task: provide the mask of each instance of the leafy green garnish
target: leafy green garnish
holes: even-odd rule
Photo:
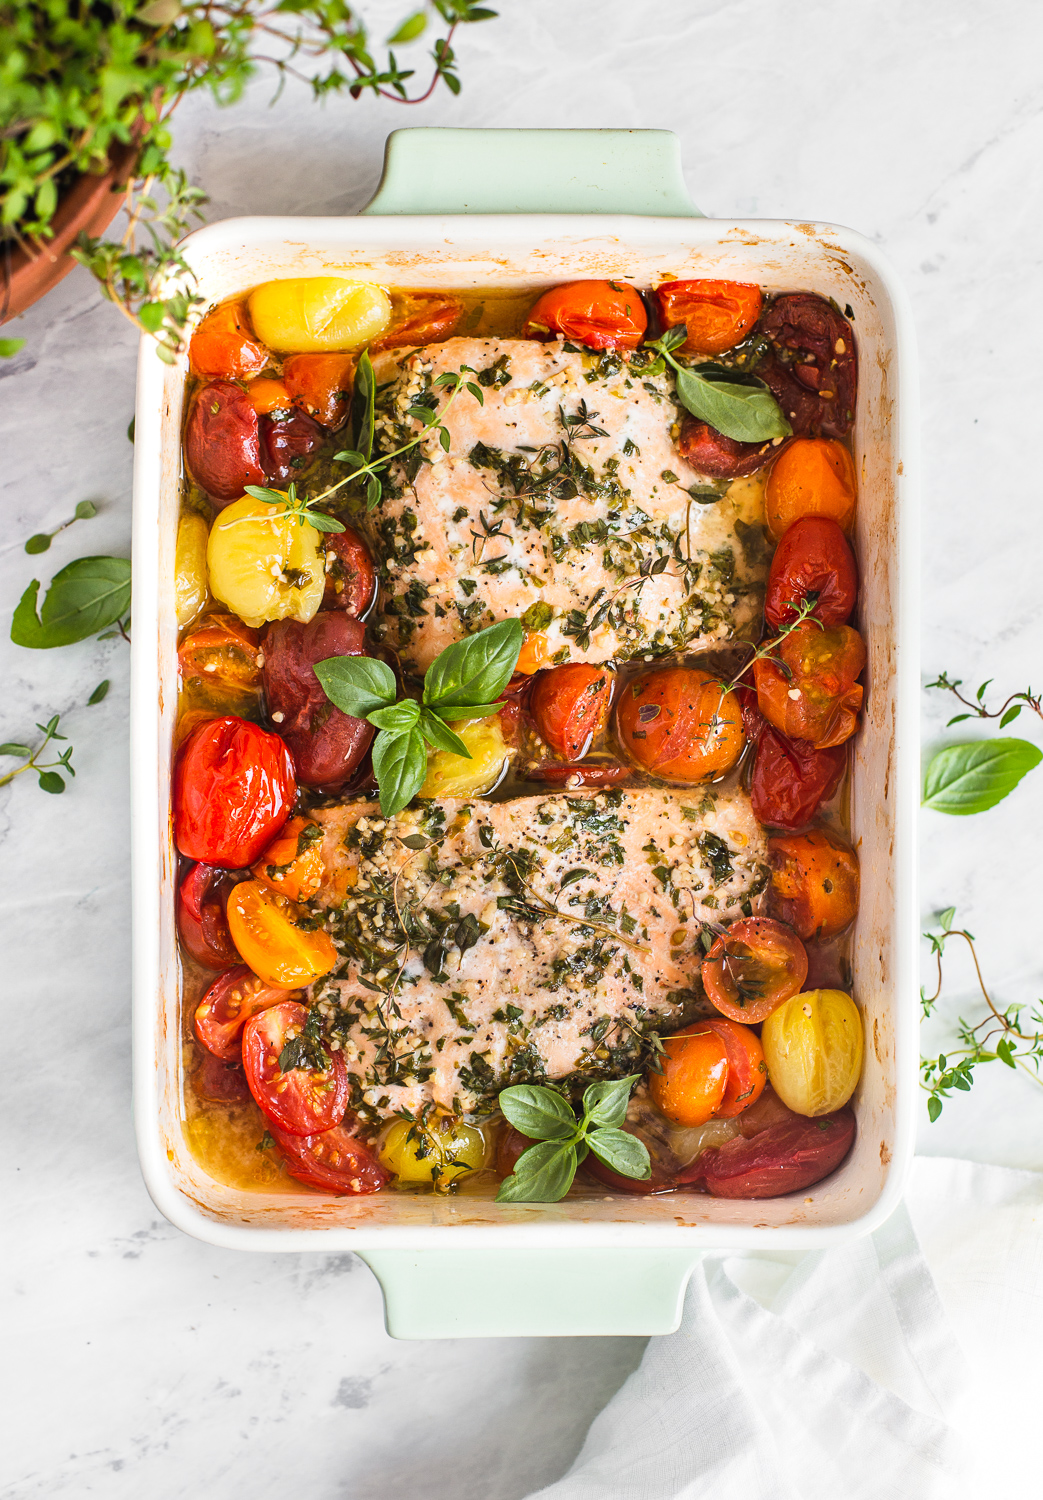
[[[923,805],[946,814],[966,816],[988,810],[1009,795],[1028,771],[1036,767],[1043,758],[1043,752],[1031,742],[1013,738],[1001,738],[989,741],[966,742],[946,747],[936,753],[928,765],[925,777]]]
[[[680,365],[671,351],[684,342],[687,336],[686,328],[682,325],[670,329],[657,340],[648,344],[674,371],[677,397],[687,411],[735,441],[758,443],[792,435],[792,429],[766,384],[754,376],[736,376],[734,372],[712,365],[706,365],[692,369]]]
[[[56,528],[50,533],[39,533],[32,536],[26,541],[24,550],[31,555],[37,555],[48,550],[54,537],[79,520],[91,519],[97,515],[97,508],[91,500],[83,500],[77,504],[73,517]]]
[[[75,643],[121,621],[129,606],[131,563],[126,559],[98,556],[79,559],[69,564],[55,575],[37,614],[39,581],[34,580],[25,591],[14,613],[11,630],[11,640],[24,647],[43,649]]]
[[[571,1187],[577,1168],[590,1150],[616,1173],[639,1180],[650,1179],[651,1167],[648,1151],[641,1139],[619,1128],[624,1123],[630,1093],[640,1074],[590,1085],[584,1093],[582,1117],[577,1120],[569,1104],[555,1090],[538,1085],[517,1085],[500,1091],[498,1103],[509,1124],[536,1142],[521,1154],[511,1175],[502,1182],[496,1202],[556,1202],[565,1196]]]

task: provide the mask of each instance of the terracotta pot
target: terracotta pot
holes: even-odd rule
[[[122,191],[132,173],[139,147],[131,145],[114,147],[109,156],[110,168],[104,175],[83,175],[62,198],[52,221],[53,235],[32,256],[17,248],[10,256],[8,277],[5,284],[3,260],[0,251],[0,323],[19,315],[54,287],[77,263],[68,252],[80,232],[99,236],[112,221],[123,203]]]

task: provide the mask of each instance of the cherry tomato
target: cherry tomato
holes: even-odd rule
[[[782,639],[775,651],[783,666],[764,657],[754,662],[753,670],[760,711],[772,726],[791,738],[803,739],[820,749],[841,744],[856,732],[864,691],[857,679],[866,664],[866,649],[860,633],[847,626],[821,628],[810,622],[798,626]]]
[[[279,1060],[287,1044],[300,1036],[309,1018],[308,1008],[294,1001],[285,1001],[263,1010],[249,1019],[244,1027],[242,1045],[244,1071],[254,1099],[271,1122],[281,1130],[293,1135],[312,1136],[330,1130],[341,1121],[347,1105],[350,1088],[343,1056],[317,1044],[311,1049],[321,1053],[326,1065],[320,1068],[301,1066],[282,1071]]]
[[[558,763],[546,763],[531,765],[525,768],[525,775],[530,779],[564,786],[568,789],[596,788],[616,785],[629,779],[633,774],[631,768],[611,760],[586,761],[579,764],[565,765]]]
[[[368,546],[354,529],[346,526],[342,532],[327,534],[325,538],[326,580],[322,608],[326,610],[340,609],[356,619],[364,618],[372,605],[376,592],[376,577],[372,559]]]
[[[389,330],[378,338],[371,347],[371,354],[386,349],[410,346],[423,346],[447,339],[454,331],[463,312],[463,304],[458,298],[441,293],[428,295],[412,293],[403,315],[393,321]]]
[[[376,732],[372,725],[342,712],[331,704],[313,671],[315,663],[337,656],[365,654],[365,629],[361,622],[338,611],[318,613],[308,624],[286,620],[268,626],[264,638],[264,680],[271,718],[292,750],[300,784],[313,787],[341,787],[351,779],[365,758]]]
[[[733,1020],[713,1018],[696,1023],[686,1029],[691,1033],[710,1031],[719,1036],[725,1044],[729,1065],[728,1079],[723,1099],[715,1113],[715,1119],[730,1119],[738,1116],[758,1099],[766,1084],[768,1073],[760,1040],[755,1032],[747,1025],[737,1023]]]
[[[767,524],[773,536],[780,538],[798,521],[805,517],[818,516],[833,520],[844,530],[850,529],[854,514],[856,499],[856,475],[851,454],[841,443],[826,439],[798,439],[789,443],[776,459],[769,476],[765,493],[765,509]]]
[[[596,350],[637,348],[643,340],[647,327],[647,316],[640,294],[633,286],[622,282],[591,280],[576,282],[557,287],[543,294],[532,308],[522,330],[523,338],[551,339],[559,335]]]
[[[348,418],[356,355],[341,353],[306,353],[291,356],[283,362],[283,380],[294,403],[306,412],[325,429],[337,430]]]
[[[645,673],[623,687],[616,712],[616,731],[625,751],[642,768],[662,778],[695,783],[726,771],[734,765],[742,750],[741,708],[734,693],[725,693],[719,678],[698,669],[677,667]]]
[[[844,930],[854,918],[858,908],[860,880],[859,862],[854,849],[835,833],[819,828],[800,834],[773,835],[769,840],[768,857],[772,869],[771,906],[805,940],[830,938]]]
[[[771,342],[771,351],[757,364],[756,373],[768,385],[794,430],[800,436],[844,437],[853,423],[857,393],[857,353],[851,324],[826,299],[814,294],[800,293],[777,296],[761,318],[759,329]]]
[[[796,1119],[769,1126],[749,1139],[741,1135],[721,1146],[707,1149],[681,1176],[685,1182],[702,1182],[713,1196],[734,1199],[758,1199],[776,1197],[806,1189],[822,1180],[838,1167],[851,1148],[855,1132],[855,1116],[848,1107],[815,1119]]]
[[[178,655],[182,689],[195,701],[199,700],[230,709],[252,708],[257,702],[261,687],[261,659],[258,633],[231,614],[214,614],[207,617],[184,637],[178,649]]]
[[[288,1133],[269,1120],[269,1128],[278,1149],[283,1155],[288,1174],[308,1186],[337,1195],[358,1195],[378,1192],[388,1183],[389,1176],[364,1143],[353,1136],[345,1125],[337,1125],[321,1133],[305,1135]]]
[[[227,872],[203,863],[197,863],[180,885],[177,906],[177,924],[183,944],[194,959],[205,967],[222,970],[238,962],[240,957],[231,937],[225,914],[225,904],[231,881]]]
[[[630,1178],[616,1172],[599,1159],[593,1152],[589,1152],[583,1163],[583,1171],[612,1190],[634,1195],[656,1195],[675,1190],[677,1186],[676,1173],[657,1158],[653,1143],[644,1142],[649,1150],[651,1173],[650,1177],[645,1179]],[[620,1128],[640,1139],[644,1140],[643,1134],[625,1121]]]
[[[251,401],[258,416],[266,416],[275,413],[288,413],[293,409],[293,402],[291,393],[283,380],[272,378],[261,378],[251,382],[248,392]]]
[[[570,664],[540,672],[534,682],[530,701],[532,714],[538,733],[555,754],[568,761],[580,760],[587,752],[595,735],[605,721],[612,698],[614,682],[613,675],[603,668],[582,664]]]
[[[701,967],[702,982],[709,1001],[726,1017],[751,1025],[760,1023],[782,1002],[800,990],[807,976],[808,960],[803,945],[790,927],[768,918],[754,917],[736,921],[711,947]]]
[[[668,1119],[685,1126],[701,1125],[717,1114],[724,1100],[728,1084],[730,1066],[728,1049],[723,1038],[714,1031],[698,1024],[665,1038],[661,1073],[650,1072],[648,1076],[649,1091],[656,1106]]]
[[[843,777],[847,762],[847,748],[844,744],[826,749],[817,749],[806,741],[788,738],[766,725],[758,740],[750,787],[752,807],[757,820],[764,825],[794,829],[808,823],[822,804],[834,795]]]
[[[302,411],[294,411],[287,415],[270,415],[260,418],[260,433],[262,462],[270,482],[280,484],[299,478],[307,467],[309,458],[324,442],[324,433],[312,419]]]
[[[684,323],[688,337],[682,348],[685,353],[719,354],[732,348],[752,330],[760,313],[763,299],[759,287],[752,284],[711,280],[691,280],[663,283],[655,292],[663,325],[669,328]]]
[[[268,883],[254,879],[237,884],[230,893],[227,908],[227,920],[237,950],[251,970],[267,984],[287,989],[303,987],[332,970],[339,959],[330,935],[322,929],[310,930],[305,924],[308,913]]]
[[[800,606],[811,592],[818,594],[812,617],[827,625],[846,624],[854,607],[858,578],[854,555],[842,531],[835,521],[823,516],[807,516],[797,521],[786,531],[774,555],[767,584],[764,611],[769,624],[776,629],[794,619]]]
[[[516,1128],[505,1121],[498,1136],[495,1160],[495,1168],[501,1178],[505,1178],[513,1173],[519,1159],[525,1150],[535,1143],[534,1138],[527,1137]]]
[[[743,1137],[750,1139],[772,1126],[784,1123],[798,1123],[804,1118],[793,1111],[781,1100],[769,1082],[763,1090],[759,1098],[739,1118],[739,1131]]]
[[[205,1049],[201,1049],[197,1064],[190,1074],[190,1083],[197,1097],[206,1102],[230,1105],[244,1103],[252,1099],[241,1064],[237,1061],[229,1063],[221,1060]]]
[[[189,352],[192,373],[204,380],[252,380],[270,363],[270,352],[253,337],[245,304],[237,301],[223,304],[215,308],[202,319],[191,339]]]
[[[233,715],[203,722],[180,749],[175,768],[173,794],[175,840],[180,851],[190,858],[231,870],[251,865],[287,820],[296,796],[296,783],[291,756],[279,737]]]
[[[197,394],[190,409],[184,437],[185,464],[191,477],[219,508],[242,496],[247,485],[265,485],[266,477],[262,464],[259,419],[247,392],[237,384],[221,380],[206,385]]]
[[[293,901],[310,900],[321,887],[326,872],[322,849],[323,831],[320,824],[295,816],[287,822],[278,836],[265,850],[252,870],[254,877]]]
[[[193,1021],[193,1029],[200,1044],[215,1057],[228,1061],[241,1059],[241,1032],[247,1020],[260,1011],[289,999],[292,992],[287,988],[268,985],[242,964],[223,973],[210,987],[197,1007]]]
[[[744,442],[730,438],[691,415],[685,415],[677,442],[678,452],[693,469],[711,478],[731,479],[750,475],[758,471],[781,452],[784,444],[770,441],[760,443]]]
[[[516,672],[528,675],[536,673],[548,661],[549,647],[545,631],[527,631],[516,665]]]

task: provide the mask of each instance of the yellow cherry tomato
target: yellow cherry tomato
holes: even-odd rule
[[[182,628],[193,620],[205,604],[207,595],[207,570],[206,566],[208,527],[203,517],[195,513],[186,513],[180,520],[176,537],[174,590],[177,624]]]
[[[257,288],[249,297],[250,316],[257,336],[272,349],[282,354],[353,349],[370,343],[385,330],[391,320],[391,303],[385,292],[376,285],[334,277],[312,277],[269,282]]]
[[[325,868],[322,851],[323,831],[319,824],[295,816],[290,819],[276,838],[265,850],[252,869],[256,878],[293,901],[310,900],[318,891],[323,883]]]
[[[849,995],[838,990],[820,989],[797,994],[774,1010],[763,1023],[761,1040],[771,1084],[784,1103],[795,1112],[807,1116],[822,1116],[841,1108],[851,1098],[861,1074],[863,1054],[863,1027],[858,1009]]]
[[[432,1184],[443,1187],[484,1167],[488,1156],[487,1143],[480,1128],[449,1119],[442,1121],[430,1121],[421,1125],[398,1119],[385,1132],[379,1150],[380,1162],[402,1182]]]
[[[235,885],[229,895],[226,916],[235,947],[248,967],[267,984],[288,989],[303,987],[332,970],[338,961],[332,938],[323,930],[308,930],[300,925],[308,916],[303,909],[256,878]]]
[[[287,511],[248,496],[223,508],[211,527],[206,553],[210,590],[250,627],[288,617],[307,623],[319,609],[325,587],[324,559],[319,532]]]
[[[443,750],[434,751],[429,758],[427,774],[420,795],[425,798],[474,796],[488,792],[499,782],[509,758],[509,751],[504,740],[498,714],[486,718],[454,722],[449,726],[462,740],[470,752],[471,759]]]

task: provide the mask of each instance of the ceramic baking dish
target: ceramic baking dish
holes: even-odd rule
[[[708,1247],[807,1249],[837,1244],[877,1226],[898,1204],[914,1138],[917,1015],[915,854],[918,672],[915,355],[907,298],[876,246],[852,231],[821,223],[718,220],[702,217],[686,198],[675,138],[665,132],[415,130],[391,136],[382,189],[361,217],[248,218],[213,224],[190,237],[185,248],[206,305],[279,277],[336,274],[413,287],[533,287],[586,277],[624,278],[642,284],[683,277],[718,277],[759,283],[769,290],[813,289],[853,308],[862,371],[853,441],[860,482],[856,546],[861,575],[859,622],[868,643],[867,707],[852,766],[852,823],[862,867],[862,903],[854,939],[854,991],[864,1012],[867,1040],[864,1072],[855,1101],[859,1129],[854,1150],[837,1174],[804,1195],[746,1203],[680,1193],[656,1197],[591,1195],[551,1205],[493,1205],[492,1197],[382,1194],[352,1200],[299,1191],[245,1193],[210,1180],[191,1156],[181,1130],[182,1053],[169,796],[177,673],[173,576],[185,359],[165,367],[143,341],[137,390],[133,560],[135,581],[132,714],[135,1112],[141,1162],[150,1194],[167,1219],[195,1237],[233,1249],[361,1253],[383,1283],[389,1330],[400,1337],[650,1333],[676,1328],[687,1276]]]

